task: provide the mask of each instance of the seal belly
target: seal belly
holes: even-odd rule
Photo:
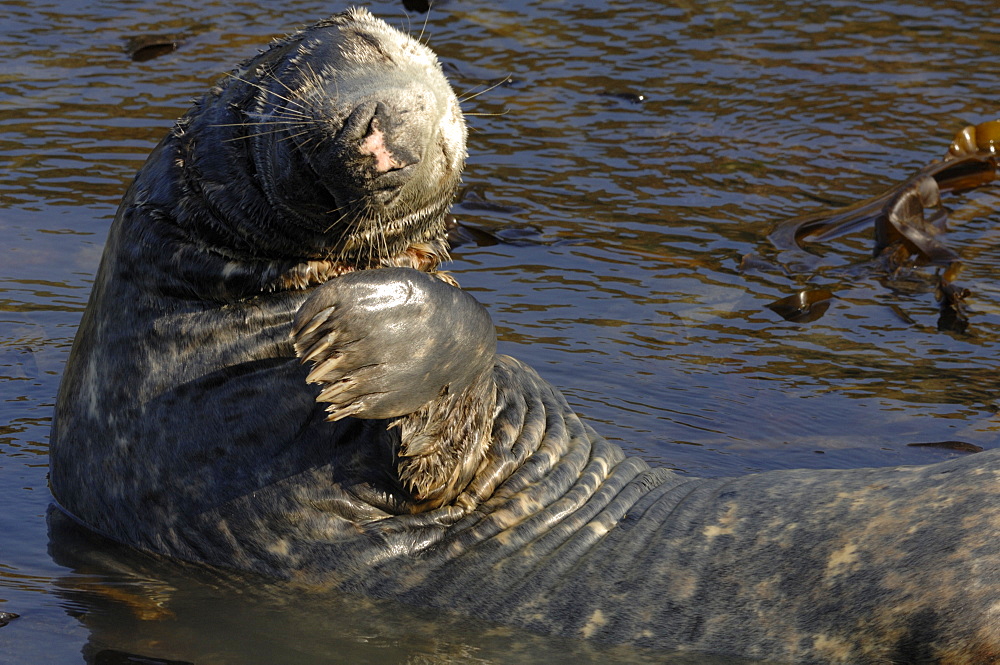
[[[485,594],[495,618],[547,632],[655,648],[734,654],[799,663],[846,663],[914,662],[987,663],[996,661],[1000,627],[993,612],[969,612],[969,608],[993,608],[1000,583],[1000,552],[993,536],[1000,528],[992,498],[1000,470],[1000,455],[982,455],[933,466],[877,469],[776,471],[731,479],[687,480],[665,470],[641,475],[618,496],[629,508],[611,525],[598,518],[579,527],[586,547],[575,548],[573,538],[554,555],[531,556],[531,544],[490,566],[477,562],[474,574],[448,589],[441,600],[467,597],[469,613]],[[490,580],[480,589],[477,578]]]
[[[411,558],[393,559],[354,579],[349,588],[549,633],[669,650],[727,653],[799,663],[845,663],[910,662],[916,652],[930,662],[989,663],[1000,638],[1000,626],[991,612],[969,612],[969,607],[992,608],[1000,582],[1000,549],[991,535],[1000,530],[1000,519],[990,507],[1000,469],[1000,455],[988,453],[933,466],[850,470],[784,470],[733,478],[689,479],[665,469],[652,469],[594,433],[573,414],[562,396],[521,363],[499,356],[495,381],[519,389],[502,391],[494,443],[526,458],[510,462],[519,468],[476,509]]]

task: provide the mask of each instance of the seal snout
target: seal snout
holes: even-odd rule
[[[417,162],[420,158],[402,154],[406,151],[394,150],[389,146],[378,115],[372,118],[367,133],[360,143],[360,154],[365,155],[371,155],[374,159],[373,169],[378,173],[384,173],[401,169],[409,165]]]
[[[410,169],[423,161],[425,152],[433,134],[433,120],[426,111],[422,96],[407,90],[390,90],[381,95],[382,99],[359,105],[352,114],[352,118],[345,125],[344,145],[360,159],[359,166],[368,177],[382,181],[382,186],[402,186]],[[397,99],[389,100],[394,95]]]

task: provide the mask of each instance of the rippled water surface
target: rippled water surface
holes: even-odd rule
[[[431,43],[460,93],[481,90],[483,82],[510,75],[512,80],[464,103],[472,126],[465,192],[454,213],[480,240],[456,247],[453,269],[461,284],[488,306],[501,333],[503,350],[535,365],[604,434],[652,462],[695,475],[731,475],[761,469],[927,463],[961,453],[906,444],[957,440],[988,448],[999,443],[1000,188],[993,186],[947,199],[952,221],[946,243],[961,256],[971,318],[967,333],[938,331],[932,267],[894,281],[870,264],[870,233],[854,234],[814,247],[811,256],[777,251],[766,239],[776,221],[870,196],[942,154],[957,129],[1000,116],[1000,20],[993,0],[939,1],[932,10],[884,0],[701,2],[531,0],[499,3],[449,1],[432,10],[428,21],[392,2],[367,3],[374,12]],[[51,541],[45,518],[48,427],[57,386],[118,200],[145,156],[194,97],[267,40],[341,9],[328,3],[163,2],[0,1],[0,243],[0,611],[23,615],[0,630],[0,663],[128,662],[120,652],[191,663],[362,662],[504,662],[518,645],[521,660],[580,662],[610,657],[599,649],[492,630],[465,621],[357,601],[282,597],[260,582],[207,579],[71,537]],[[827,288],[836,295],[826,315],[810,323],[786,322],[766,306],[807,286]],[[130,60],[123,47],[129,37],[165,33],[180,42],[178,50],[144,62]],[[614,659],[644,661],[655,656],[615,652]]]

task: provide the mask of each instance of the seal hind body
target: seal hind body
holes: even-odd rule
[[[161,554],[437,607],[543,631],[647,646],[816,663],[1000,662],[1000,517],[994,509],[1000,457],[990,452],[929,467],[834,471],[776,471],[728,479],[689,479],[626,456],[579,419],[559,392],[518,361],[495,353],[495,333],[487,312],[435,268],[446,255],[443,217],[456,189],[465,153],[465,131],[456,100],[429,50],[357,9],[290,36],[240,67],[182,118],[142,168],[120,207],[61,387],[51,438],[51,482],[56,501],[82,523],[119,541]]]

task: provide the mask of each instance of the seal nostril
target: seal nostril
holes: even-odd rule
[[[385,134],[382,128],[382,124],[376,110],[376,114],[371,120],[366,134],[360,143],[359,150],[362,155],[371,155],[374,159],[374,170],[379,173],[385,173],[401,169],[408,165],[405,161],[398,159],[387,144]]]
[[[388,102],[380,101],[375,103],[366,125],[359,123],[359,127],[365,127],[363,135],[358,141],[358,151],[361,156],[372,158],[365,167],[371,169],[376,177],[391,174],[396,174],[418,164],[423,160],[426,131],[424,116],[413,114],[408,106],[397,106]],[[390,181],[384,181],[386,186],[390,185]]]

